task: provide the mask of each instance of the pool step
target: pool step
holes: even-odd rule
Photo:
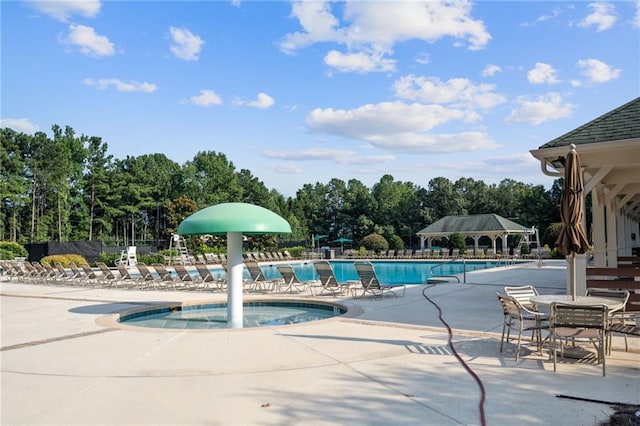
[[[428,283],[447,283],[456,282],[460,283],[460,279],[456,276],[452,275],[448,276],[443,276],[433,277],[428,279]]]

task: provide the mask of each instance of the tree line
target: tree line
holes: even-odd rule
[[[117,159],[107,154],[108,146],[100,137],[76,135],[72,127],[53,125],[51,138],[41,131],[31,135],[5,128],[0,131],[0,240],[17,242],[22,244],[55,241],[99,240],[108,245],[125,245],[138,242],[168,240],[182,220],[199,209],[222,202],[244,202],[262,206],[284,217],[291,225],[293,233],[280,238],[311,242],[312,235],[328,235],[327,241],[342,237],[358,242],[371,233],[383,234],[392,248],[417,247],[416,232],[447,215],[495,213],[527,227],[536,226],[542,233],[560,220],[561,179],[556,180],[549,191],[541,185],[526,184],[505,178],[498,184],[489,185],[480,180],[461,178],[454,182],[444,177],[432,178],[424,187],[411,182],[396,181],[391,175],[384,175],[370,189],[357,179],[346,181],[334,178],[325,183],[304,184],[293,197],[285,197],[276,190],[268,188],[247,169],[237,170],[222,152],[200,151],[189,161],[181,165],[159,153]],[[272,236],[254,240],[258,248],[270,248],[276,241]]]

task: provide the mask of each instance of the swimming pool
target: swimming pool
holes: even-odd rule
[[[227,329],[227,303],[206,303],[201,304],[166,306],[149,308],[119,315],[118,323],[141,327],[167,329]],[[331,318],[346,313],[347,309],[335,304],[302,302],[298,301],[257,301],[243,303],[243,328],[288,325],[308,322]]]
[[[479,270],[497,267],[497,260],[470,260],[450,262],[424,261],[394,261],[372,260],[377,275],[384,284],[427,284],[430,278],[452,275]],[[358,275],[355,269],[353,260],[330,260],[338,281],[343,282],[358,280]],[[302,261],[294,260],[290,262],[297,275],[301,280],[312,280],[317,279],[317,274],[313,265],[313,261]],[[260,266],[266,279],[273,279],[282,278],[277,269],[277,264],[271,264],[261,261]],[[209,265],[209,269],[213,278],[226,279],[226,272],[219,266]],[[246,280],[251,278],[246,268],[243,276]],[[193,270],[189,271],[194,277],[198,276],[198,271]]]
[[[426,284],[430,278],[441,276],[461,274],[466,270],[468,272],[496,267],[496,261],[468,260],[464,262],[457,262],[401,261],[375,261],[371,261],[381,282],[387,284]],[[354,261],[346,260],[332,260],[331,263],[338,281],[343,282],[359,279],[354,266]],[[309,280],[318,278],[312,262],[292,263],[292,266],[301,280]],[[275,265],[260,264],[266,278],[276,278],[280,277]],[[441,265],[437,268],[432,269],[435,265]]]

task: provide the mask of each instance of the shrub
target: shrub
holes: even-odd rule
[[[288,247],[287,250],[292,257],[295,258],[302,258],[304,253],[305,253],[305,248],[302,246],[296,246],[292,247]]]
[[[393,234],[389,239],[389,249],[397,250],[401,250],[405,248],[404,242],[400,236]]]
[[[162,254],[158,253],[151,253],[147,254],[138,256],[138,261],[144,263],[148,265],[153,265],[151,264],[158,263],[163,264],[164,262],[164,257]]]
[[[380,253],[381,251],[385,251],[389,249],[389,244],[385,238],[381,235],[376,233],[372,233],[372,234],[365,236],[362,241],[362,245],[368,250],[372,250],[376,253]]]
[[[80,255],[76,254],[59,254],[55,255],[50,255],[42,258],[40,262],[45,263],[51,266],[55,265],[56,262],[60,262],[64,268],[68,267],[71,262],[75,263],[76,265],[80,265],[84,263],[88,263],[84,257]]]
[[[11,260],[17,257],[27,257],[28,253],[26,249],[21,245],[15,242],[0,242],[0,249],[4,253],[8,252],[10,257],[6,257],[6,259]]]
[[[111,267],[115,266],[115,261],[120,259],[121,255],[118,253],[109,253],[101,252],[100,255],[100,261]]]

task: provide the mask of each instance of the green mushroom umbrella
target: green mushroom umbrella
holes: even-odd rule
[[[244,203],[223,203],[205,208],[184,219],[178,226],[177,233],[181,235],[227,234],[227,252],[228,270],[227,319],[230,328],[242,328],[243,324],[242,276],[243,270],[242,243],[242,235],[276,234],[292,232],[289,224],[285,219],[273,212],[260,206]]]

